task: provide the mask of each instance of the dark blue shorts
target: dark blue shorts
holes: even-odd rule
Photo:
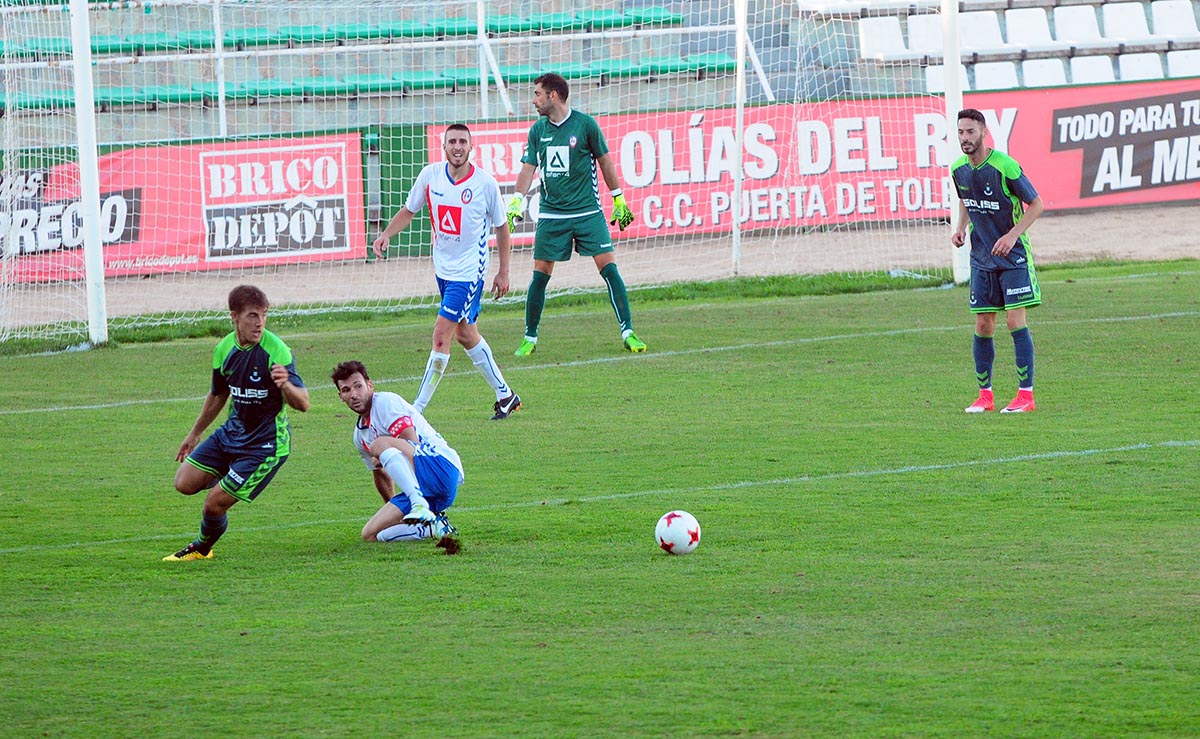
[[[1042,301],[1035,269],[1032,263],[1018,268],[994,271],[972,268],[970,288],[970,313],[999,312],[1040,305]]]
[[[484,283],[482,279],[473,282],[444,280],[437,277],[439,292],[442,298],[439,314],[453,322],[458,323],[465,321],[469,324],[474,324],[480,312],[481,299]]]
[[[187,463],[219,479],[220,488],[240,501],[251,502],[264,490],[287,459],[287,455],[276,455],[273,443],[270,448],[237,446],[230,442],[222,426],[196,447],[186,459]]]
[[[439,455],[427,455],[418,453],[414,458],[414,472],[422,493],[433,512],[440,513],[448,509],[455,501],[460,479],[460,473],[457,467],[448,459]],[[411,505],[406,495],[398,494],[393,496],[389,502],[405,514],[410,513]]]

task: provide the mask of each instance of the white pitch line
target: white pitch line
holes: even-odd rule
[[[1178,448],[1200,448],[1200,439],[1137,443],[1114,447],[1077,450],[1064,450],[995,458],[870,470],[852,470],[814,475],[803,475],[765,480],[748,480],[685,488],[668,488],[601,495],[528,501],[493,505],[455,507],[457,512],[473,512],[499,510],[515,507],[537,507],[599,502],[655,496],[680,496],[772,486],[787,486],[835,480],[900,475],[992,465],[1013,464],[1070,458],[1080,458],[1102,454]],[[97,546],[144,543],[167,540],[180,540],[192,535],[193,533],[165,534],[93,541],[30,545],[0,549],[0,555],[72,549]],[[236,531],[242,533],[276,531],[314,526],[361,524],[362,517],[350,519],[329,519],[263,526],[237,527]]]
[[[802,337],[769,341],[651,352],[634,356],[627,354],[564,362],[529,365],[518,364],[504,367],[505,373],[545,370],[629,361],[647,361],[655,359],[733,351],[738,351],[846,340],[869,339],[964,330],[964,323],[950,326],[904,328],[882,331],[868,331],[812,337]],[[176,402],[202,402],[205,396],[141,399],[92,404],[23,409],[0,409],[0,416],[57,413],[101,410],[142,405],[153,405]],[[1133,316],[1093,317],[1084,319],[1043,321],[1037,325],[1076,325],[1143,321],[1200,316],[1200,311],[1181,311]],[[419,381],[421,375],[375,380],[376,385]],[[316,391],[334,389],[330,383],[310,385],[308,389]],[[451,377],[474,375],[475,370],[446,373]]]

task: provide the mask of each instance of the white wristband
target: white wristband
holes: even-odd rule
[[[515,192],[514,196],[519,202],[519,208],[520,212],[524,213],[527,203],[526,196],[519,192]]]
[[[610,195],[614,198],[619,197],[623,194],[623,190],[621,188],[617,188],[610,191]]]

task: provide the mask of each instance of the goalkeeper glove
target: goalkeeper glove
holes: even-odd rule
[[[622,232],[634,221],[634,215],[628,207],[622,194],[619,193],[614,195],[612,217],[609,222],[611,224],[617,224]]]
[[[510,200],[508,206],[506,214],[510,231],[515,230],[516,224],[524,219],[524,212],[526,201],[525,196],[517,192]]]

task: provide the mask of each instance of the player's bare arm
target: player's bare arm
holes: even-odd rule
[[[372,249],[376,257],[383,259],[386,255],[386,249],[391,239],[409,226],[413,220],[416,214],[410,211],[405,207],[401,207],[380,234],[372,243]]]
[[[959,204],[959,215],[955,230],[952,236],[952,242],[955,247],[960,247],[964,245],[966,241],[966,235],[967,225],[969,221],[969,214],[964,203],[960,199]]]
[[[384,470],[381,468],[372,471],[376,489],[385,503],[391,500],[395,493],[394,483]]]
[[[498,268],[492,286],[492,294],[494,299],[499,299],[508,293],[510,286],[509,272],[511,251],[511,236],[507,221],[496,229],[496,236],[498,263]]]
[[[283,395],[285,402],[291,407],[300,412],[306,412],[310,406],[309,394],[306,388],[295,386],[290,380],[287,368],[279,364],[273,364],[271,370],[272,379]]]
[[[182,462],[197,446],[204,432],[213,421],[218,417],[228,398],[228,395],[215,395],[210,392],[206,397],[197,420],[181,444],[176,457],[176,462]]]
[[[992,254],[998,256],[1006,256],[1011,252],[1020,236],[1044,213],[1044,204],[1040,195],[1030,203],[1026,204],[1026,210],[1022,217],[1012,229],[997,240],[992,250]]]

